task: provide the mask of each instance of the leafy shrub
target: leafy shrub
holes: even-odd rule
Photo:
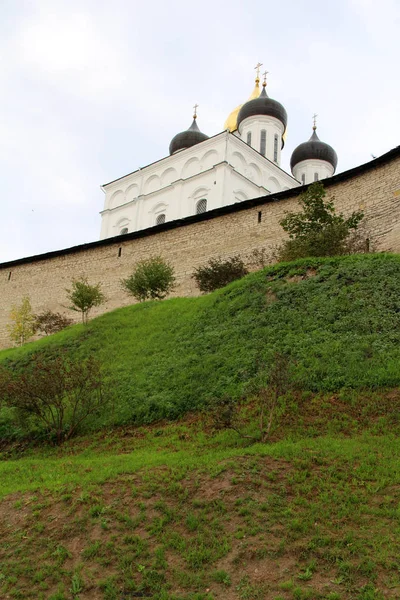
[[[237,255],[224,260],[221,258],[212,258],[206,265],[198,267],[193,274],[191,278],[195,279],[197,285],[202,292],[210,292],[216,289],[221,288],[233,281],[241,278],[248,274],[248,271],[239,255]]]
[[[102,293],[100,283],[93,285],[89,285],[87,278],[83,277],[79,280],[74,280],[72,283],[72,290],[67,289],[67,295],[71,304],[68,308],[74,311],[81,312],[82,320],[83,324],[87,324],[90,310],[94,307],[103,304],[106,300],[105,295]]]
[[[49,335],[60,331],[73,323],[73,320],[65,316],[60,313],[56,313],[49,310],[41,313],[35,316],[35,326],[36,330],[47,335]]]
[[[361,240],[354,234],[364,214],[360,211],[353,212],[346,220],[342,214],[336,215],[333,200],[325,201],[326,193],[322,183],[316,182],[309,186],[307,190],[300,195],[299,203],[302,210],[298,212],[289,212],[280,223],[285,232],[289,233],[289,240],[285,241],[277,250],[276,257],[279,261],[290,261],[300,258],[312,256],[331,256],[347,254],[360,250]]]
[[[209,413],[213,426],[216,430],[231,429],[244,438],[265,442],[269,439],[273,422],[284,403],[285,396],[293,386],[291,370],[292,365],[288,355],[276,351],[273,357],[273,361],[267,373],[260,372],[258,380],[252,383],[255,388],[254,400],[258,423],[258,430],[256,435],[244,435],[244,421],[241,410],[240,402],[227,396],[210,401]]]
[[[172,266],[160,256],[156,256],[140,261],[137,265],[135,270],[131,276],[121,281],[122,288],[141,302],[150,299],[155,299],[160,300],[166,297],[169,292],[174,288],[175,282],[174,270]]]
[[[48,356],[37,354],[31,356],[30,362],[23,371],[12,370],[2,366],[0,370],[0,394],[6,405],[17,410],[22,417],[31,417],[38,424],[44,425],[50,438],[54,436],[59,444],[73,436],[84,421],[104,407],[107,399],[104,395],[101,371],[99,362],[92,358],[84,360],[78,360],[74,362],[59,354]]]

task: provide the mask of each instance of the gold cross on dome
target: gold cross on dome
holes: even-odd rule
[[[316,124],[316,120],[318,115],[316,114],[314,114],[313,117],[313,129],[315,130],[317,128]]]
[[[264,83],[266,83],[266,80],[267,74],[270,72],[266,71],[262,74],[264,78]]]
[[[197,118],[197,109],[199,105],[197,104],[195,104],[193,108],[194,110],[194,114],[193,118]]]
[[[257,77],[259,80],[260,71],[260,67],[263,66],[263,63],[258,63],[254,68],[257,72]]]

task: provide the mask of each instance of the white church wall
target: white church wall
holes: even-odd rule
[[[279,191],[298,186],[298,182],[275,163],[264,157],[257,151],[243,142],[242,140],[234,136],[230,135],[228,139],[228,143],[227,162],[232,165],[237,171],[257,185],[263,186],[265,195],[269,191]],[[270,184],[269,180],[272,176],[278,182],[275,186],[275,190],[270,190]]]
[[[198,201],[202,199],[207,200],[207,211],[244,199],[263,196],[271,191],[275,192],[286,187],[293,187],[298,184],[295,179],[235,136],[226,131],[199,144],[168,157],[104,186],[105,202],[102,219],[101,239],[117,235],[127,228],[129,232],[142,229],[156,225],[158,215],[165,214],[165,222],[195,214]],[[274,186],[269,180],[274,177]],[[127,219],[127,224],[120,220]]]
[[[334,174],[334,169],[332,165],[326,161],[318,160],[312,159],[314,160],[308,160],[302,161],[295,166],[293,170],[293,173],[297,180],[303,184],[308,184],[312,182],[330,177]]]

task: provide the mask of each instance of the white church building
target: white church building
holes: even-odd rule
[[[331,146],[319,140],[317,135],[315,121],[311,138],[296,148],[291,157],[291,176],[280,167],[282,149],[284,145],[288,114],[282,104],[266,95],[266,73],[260,93],[258,72],[254,89],[248,101],[233,110],[226,121],[224,131],[211,137],[201,132],[197,124],[196,105],[193,121],[189,129],[174,136],[169,147],[169,156],[102,186],[105,198],[100,239],[108,238],[136,231],[252,198],[256,198],[333,176],[337,165],[337,155]]]

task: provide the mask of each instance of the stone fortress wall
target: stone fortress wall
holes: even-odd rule
[[[93,312],[92,316],[133,303],[133,299],[121,289],[120,280],[130,275],[139,260],[154,255],[161,255],[172,263],[178,280],[174,296],[198,295],[198,291],[191,276],[194,269],[216,256],[227,257],[238,253],[247,257],[255,250],[275,245],[283,239],[283,232],[279,224],[286,211],[296,210],[299,193],[305,188],[296,188],[280,193],[250,200],[134,233],[55,252],[0,264],[0,347],[10,347],[7,327],[11,305],[19,303],[24,296],[29,295],[35,313],[47,309],[72,315],[65,307],[67,302],[65,289],[69,287],[72,279],[86,276],[91,283],[100,282],[108,302]],[[359,209],[363,210],[371,246],[376,251],[400,252],[400,146],[373,161],[324,181],[328,198],[334,197],[336,209],[346,214]]]

